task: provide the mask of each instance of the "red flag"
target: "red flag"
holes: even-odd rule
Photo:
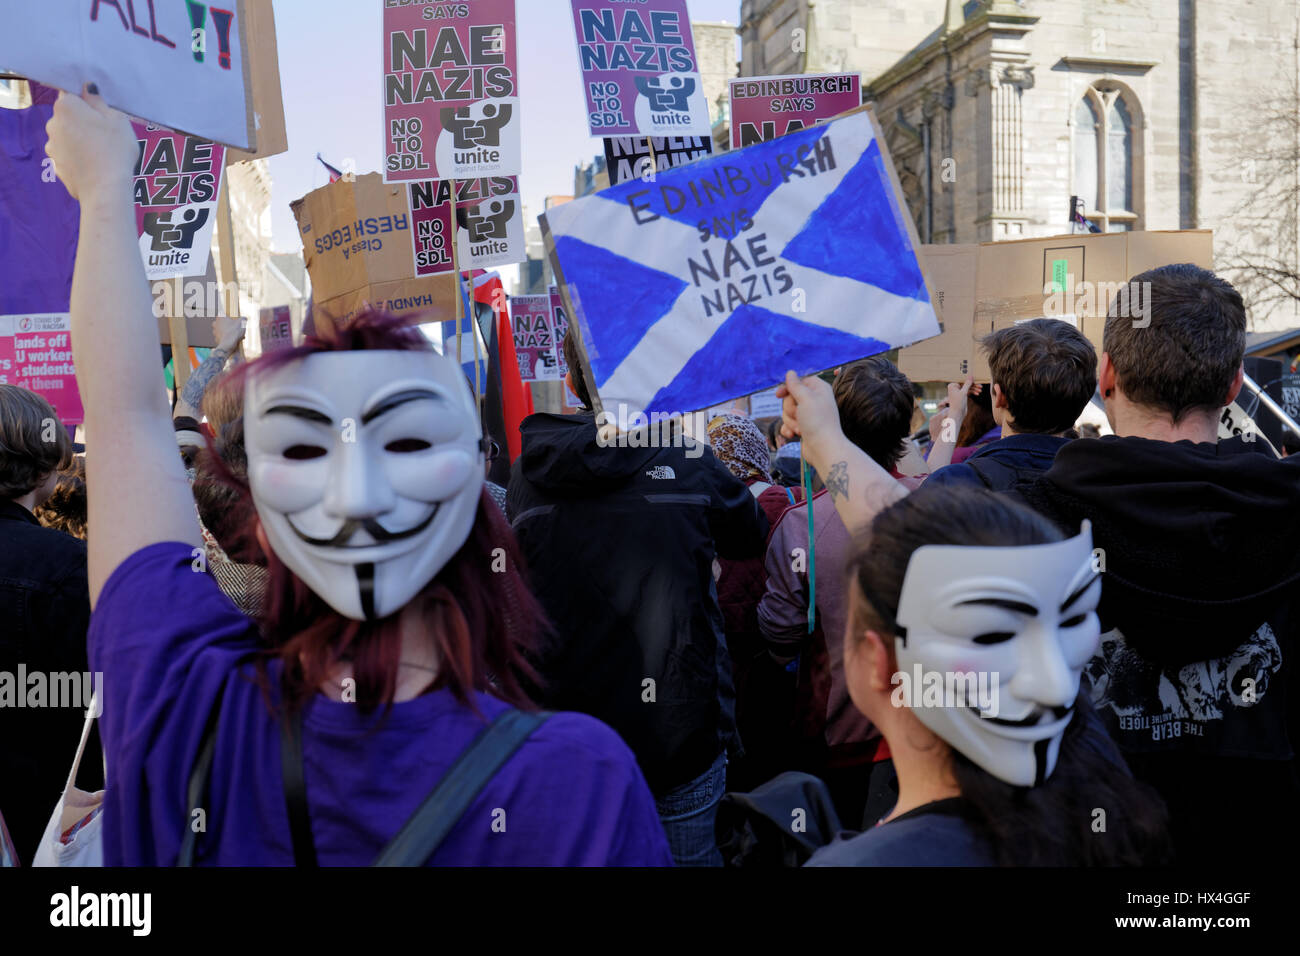
[[[491,307],[496,315],[498,352],[501,375],[502,406],[510,461],[514,461],[521,452],[521,439],[519,427],[523,419],[534,412],[531,390],[526,386],[521,377],[510,324],[506,296],[502,282],[496,274],[474,270],[474,299]]]
[[[318,161],[325,167],[329,175],[329,182],[333,183],[339,180],[343,177],[343,173],[337,168],[333,166],[324,160],[319,152],[317,156]]]

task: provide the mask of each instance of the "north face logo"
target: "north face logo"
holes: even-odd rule
[[[645,473],[652,479],[665,480],[671,480],[675,479],[675,472],[673,468],[669,466],[656,466]]]

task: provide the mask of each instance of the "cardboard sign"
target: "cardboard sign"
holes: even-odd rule
[[[0,383],[18,386],[40,394],[50,403],[60,421],[68,427],[84,422],[84,413],[76,379],[72,353],[70,315],[65,313],[0,316]]]
[[[151,280],[200,275],[206,273],[217,216],[217,204],[224,164],[224,147],[210,142],[151,125],[133,122],[139,146],[133,189],[141,255],[145,265],[146,277]]]
[[[838,120],[661,173],[653,183],[632,181],[548,210],[541,219],[551,261],[580,334],[582,348],[603,407],[627,405],[635,412],[686,413],[774,386],[790,368],[808,374],[927,338],[940,330],[917,257],[913,227],[871,112],[863,110]]]
[[[256,125],[248,73],[247,34],[243,0],[227,0],[219,5],[175,0],[45,0],[6,5],[0,41],[0,62],[10,71],[60,89],[80,94],[85,84],[94,82],[108,104],[128,114],[159,125],[246,150],[256,149]]]
[[[483,269],[524,261],[527,257],[522,204],[517,177],[498,177],[489,179],[456,181],[456,207],[466,227],[457,229],[456,263],[460,270]],[[431,180],[411,183],[408,187],[413,227],[412,237],[417,275],[435,275],[454,271],[448,240],[452,221],[451,180]]]
[[[397,3],[390,0],[383,9],[385,182],[518,175],[521,171],[519,94],[514,0],[470,0],[460,3]]]
[[[1054,317],[1079,327],[1101,355],[1105,319],[1113,299],[1133,276],[1167,263],[1189,262],[1210,269],[1213,265],[1213,239],[1210,230],[1186,231],[1083,234],[967,245],[931,245],[922,248],[922,262],[939,304],[945,330],[940,337],[900,351],[898,367],[914,381],[960,382],[970,370],[978,381],[989,381],[987,356],[977,343],[990,332],[1031,318]]]
[[[594,136],[669,136],[687,134],[707,136],[711,129],[709,110],[697,64],[686,0],[644,0],[633,5],[622,0],[571,0],[580,66],[587,103],[590,133]]]
[[[616,185],[634,178],[649,178],[647,174],[667,170],[712,154],[713,146],[711,136],[669,138],[657,137],[614,137],[603,140],[610,185]]]
[[[263,353],[282,348],[292,347],[293,341],[290,306],[285,305],[261,309],[259,319],[260,345]]]
[[[286,124],[281,90],[275,20],[271,0],[244,0],[246,54],[252,103],[252,116],[256,134],[256,148],[250,151],[231,149],[228,161],[232,163],[275,156],[288,150]]]
[[[521,376],[524,381],[548,381],[562,378],[559,372],[558,347],[554,334],[550,295],[545,295],[514,296],[509,301],[511,325]]]
[[[451,316],[455,307],[455,286],[451,275],[416,276],[412,254],[413,243],[410,206],[405,185],[385,184],[377,173],[372,173],[328,184],[291,203],[304,246],[304,258],[313,286],[313,314],[317,320],[340,321],[355,313],[365,302],[397,312],[425,309]]]
[[[861,106],[860,79],[859,74],[828,74],[823,75],[777,76],[732,79],[729,83],[731,142],[732,148],[744,147],[794,132]]]

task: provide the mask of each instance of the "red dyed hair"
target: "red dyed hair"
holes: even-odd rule
[[[472,693],[483,690],[519,707],[533,707],[525,688],[538,683],[526,656],[547,626],[544,613],[524,581],[522,556],[511,528],[485,488],[468,539],[448,563],[405,607],[416,606],[434,642],[439,671],[429,690],[449,689],[460,703],[473,707]],[[270,577],[265,612],[260,622],[269,647],[265,659],[281,659],[283,698],[295,707],[310,699],[340,663],[350,663],[356,683],[356,703],[365,711],[391,706],[396,690],[401,651],[400,612],[378,621],[358,621],[343,617],[307,587],[269,548],[266,557]],[[276,350],[231,372],[217,387],[242,389],[245,377],[323,352],[364,350],[433,351],[430,343],[414,325],[418,316],[399,316],[367,309],[330,331],[308,335],[301,346]],[[224,476],[248,493],[247,482],[227,470]],[[503,553],[507,562],[505,572],[492,571]]]

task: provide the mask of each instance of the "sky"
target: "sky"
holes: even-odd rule
[[[277,252],[294,252],[302,247],[289,203],[328,183],[328,174],[316,159],[318,152],[336,168],[352,161],[358,174],[379,171],[382,159],[382,0],[274,0],[282,93],[286,115],[289,151],[269,160],[272,183],[273,245]],[[543,212],[545,196],[572,193],[574,167],[603,151],[600,139],[589,136],[569,0],[516,0],[524,171],[520,186],[530,218]],[[740,0],[686,0],[692,21],[738,23]]]

